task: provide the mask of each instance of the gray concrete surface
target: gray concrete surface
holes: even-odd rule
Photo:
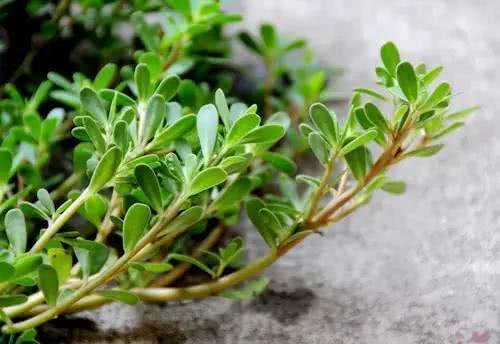
[[[368,206],[330,231],[326,237],[313,237],[267,272],[273,281],[265,295],[251,301],[239,302],[217,299],[165,306],[147,305],[132,307],[113,305],[79,315],[96,323],[83,319],[79,328],[67,329],[66,340],[81,343],[371,343],[379,344],[422,343],[500,343],[500,235],[499,231],[500,151],[500,93],[498,89],[500,82],[500,34],[496,25],[500,18],[500,3],[496,0],[440,0],[401,1],[342,0],[243,0],[238,6],[246,17],[245,27],[254,28],[262,21],[277,22],[281,30],[289,35],[307,37],[323,62],[345,68],[345,76],[337,82],[337,90],[348,91],[356,86],[372,86],[379,46],[387,40],[395,40],[404,56],[414,61],[446,65],[445,78],[455,86],[456,107],[482,104],[484,108],[471,119],[466,129],[448,140],[448,146],[439,156],[425,160],[408,162],[394,172],[394,176],[407,179],[409,192],[398,198],[381,194]]]

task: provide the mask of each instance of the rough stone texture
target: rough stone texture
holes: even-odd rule
[[[455,87],[457,107],[481,104],[484,108],[471,119],[466,130],[449,139],[446,149],[436,157],[407,163],[393,172],[408,181],[408,193],[398,198],[381,194],[368,206],[330,231],[326,237],[315,236],[270,269],[267,274],[274,280],[262,297],[246,302],[231,302],[220,298],[168,306],[144,305],[133,307],[113,305],[79,315],[95,322],[83,319],[78,329],[68,330],[61,342],[96,343],[275,343],[500,343],[500,234],[498,228],[500,209],[498,200],[500,159],[498,154],[500,147],[498,112],[500,106],[498,65],[500,61],[500,36],[494,26],[500,18],[500,4],[497,0],[483,1],[458,0],[384,1],[360,0],[246,0],[235,6],[246,15],[245,26],[253,30],[260,21],[277,22],[284,33],[308,38],[323,62],[344,68],[346,74],[337,83],[337,89],[346,92],[356,86],[372,86],[379,46],[388,39],[396,41],[404,57],[433,65],[442,64],[447,67],[444,75]],[[60,321],[52,324],[62,329],[71,324]]]

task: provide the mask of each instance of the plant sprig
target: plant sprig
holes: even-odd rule
[[[381,66],[376,69],[378,89],[355,88],[346,116],[340,116],[319,101],[326,91],[326,74],[306,64],[292,72],[295,81],[287,91],[277,83],[287,54],[303,48],[303,41],[284,42],[271,25],[262,25],[259,40],[242,33],[239,38],[265,61],[273,79],[263,86],[265,96],[249,106],[231,93],[187,77],[205,61],[196,48],[203,46],[199,39],[220,38],[219,26],[239,19],[222,11],[218,2],[171,1],[161,29],[147,21],[141,11],[133,14],[133,22],[144,49],[135,54],[136,61],[119,69],[117,64],[105,64],[92,79],[76,73],[72,82],[55,72],[26,100],[12,85],[5,88],[7,95],[0,105],[9,120],[0,124],[0,204],[4,233],[0,238],[0,312],[3,334],[23,333],[15,338],[21,343],[34,341],[33,329],[63,313],[91,309],[112,301],[134,304],[141,300],[158,302],[218,296],[240,299],[261,293],[269,279],[257,276],[310,235],[331,226],[367,203],[378,189],[398,195],[406,190],[404,182],[389,178],[390,167],[410,158],[433,156],[443,148],[442,139],[463,125],[463,120],[474,108],[453,113],[449,111],[452,93],[449,83],[435,83],[443,68],[430,69],[404,61],[394,43],[386,43],[381,50]],[[245,242],[232,230],[244,217],[249,219],[268,247],[267,254],[245,263]],[[53,149],[64,139],[78,142],[66,152],[72,156],[72,168],[59,171],[68,178],[47,179],[46,170]],[[292,157],[308,148],[323,173],[307,176]],[[175,282],[187,274],[202,274],[201,282],[187,286],[175,286]],[[47,95],[67,108],[54,108],[43,117]],[[286,112],[288,102],[300,98],[300,116]],[[283,104],[272,107],[272,98],[282,98]],[[76,219],[85,224],[83,231],[73,224]]]

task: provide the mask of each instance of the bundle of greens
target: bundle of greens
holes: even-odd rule
[[[433,84],[443,69],[411,64],[402,60],[395,45],[389,41],[381,49],[382,65],[376,68],[378,90],[356,88],[343,121],[332,110],[317,101],[328,98],[328,81],[332,73],[315,65],[303,40],[286,41],[268,24],[261,25],[259,37],[240,32],[238,39],[261,59],[266,71],[264,77],[254,81],[230,62],[232,39],[224,35],[224,26],[240,19],[237,15],[224,13],[216,0],[152,1],[61,1],[53,7],[44,2],[30,15],[43,18],[41,27],[56,27],[44,44],[67,39],[66,34],[75,41],[92,38],[102,66],[91,79],[77,71],[69,81],[55,65],[30,97],[23,96],[34,84],[24,73],[38,53],[31,53],[8,80],[19,82],[3,84],[0,108],[0,314],[4,342],[21,343],[35,342],[36,327],[62,314],[91,309],[113,301],[135,304],[140,301],[159,302],[219,296],[243,299],[262,292],[269,280],[259,274],[307,237],[338,222],[369,201],[376,190],[399,194],[405,191],[405,183],[389,179],[387,172],[392,166],[408,158],[433,156],[443,148],[442,138],[463,125],[462,121],[474,108],[451,113],[449,107],[452,94],[449,83]],[[250,262],[245,262],[245,245],[236,228],[248,217],[268,248],[267,253]],[[322,172],[318,175],[298,174],[294,159],[315,159]],[[115,35],[114,27],[131,18],[132,37],[129,41]],[[162,17],[156,25],[149,19],[144,10]],[[100,44],[110,41],[111,57]],[[27,3],[34,7],[41,2],[33,0]],[[15,6],[6,0],[0,6]],[[77,25],[85,29],[76,34]]]

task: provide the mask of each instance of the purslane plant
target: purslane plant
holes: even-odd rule
[[[113,300],[133,304],[139,301],[158,302],[200,298],[217,295],[240,299],[256,294],[264,289],[268,280],[257,276],[308,236],[344,218],[368,201],[377,189],[397,194],[405,190],[404,182],[391,180],[386,174],[391,166],[408,158],[431,156],[441,150],[443,137],[463,125],[462,120],[473,108],[450,114],[451,86],[447,83],[433,84],[443,68],[430,69],[401,60],[394,43],[386,43],[381,50],[382,65],[376,69],[380,92],[362,88],[355,90],[345,121],[321,103],[310,104],[308,118],[297,127],[324,171],[320,176],[296,175],[297,167],[291,159],[273,149],[280,143],[293,122],[285,112],[270,113],[264,117],[256,105],[248,106],[225,94],[221,89],[199,96],[199,85],[175,75],[175,65],[192,46],[193,35],[205,30],[192,23],[197,20],[229,20],[233,18],[212,19],[218,8],[215,4],[207,9],[180,8],[181,34],[147,43],[149,52],[138,54],[139,63],[118,81],[116,65],[107,65],[91,80],[80,76],[73,85],[55,73],[48,78],[61,88],[54,96],[73,110],[71,135],[81,141],[73,150],[73,170],[70,179],[47,184],[40,181],[47,158],[43,156],[70,132],[71,123],[64,120],[62,108],[42,117],[37,109],[49,90],[45,83],[27,102],[12,89],[8,94],[17,112],[2,110],[13,119],[2,123],[0,181],[3,222],[0,257],[0,314],[4,324],[1,331],[20,343],[33,342],[36,327],[59,315],[97,307]],[[269,248],[268,253],[244,264],[244,242],[230,230],[239,224],[241,216],[248,217]],[[207,276],[201,282],[187,286],[174,285],[188,272],[204,272]],[[140,22],[143,41],[152,38],[148,24]],[[40,152],[30,154],[25,146]]]

